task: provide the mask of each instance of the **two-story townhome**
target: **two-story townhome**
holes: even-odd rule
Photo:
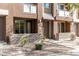
[[[38,24],[37,26],[38,22],[38,11],[36,11],[40,8],[37,6],[40,6],[35,3],[31,4],[27,3],[28,4],[24,3],[25,4],[21,3],[0,3],[0,40],[2,40],[7,41],[7,40],[11,34],[17,34],[32,33],[37,33],[38,31],[37,32]]]
[[[75,36],[73,37],[78,37],[79,35],[79,23],[78,18],[79,14],[78,16],[78,10],[73,10],[72,12],[68,10],[67,10],[65,6],[66,6],[66,3],[56,3],[58,4],[53,4],[56,5],[55,13],[56,11],[55,16],[56,16],[55,20],[57,21],[57,25],[56,24],[55,28],[57,31],[58,35],[57,37],[60,39],[62,38],[63,40],[63,38],[67,40],[68,37],[71,37],[68,39],[69,41],[73,34]],[[56,29],[56,27],[56,26],[58,27]]]
[[[32,39],[35,39],[35,37],[37,34],[41,34],[46,38],[55,39],[59,39],[59,38],[62,34],[64,37],[63,33],[69,34],[70,33],[74,31],[73,28],[73,22],[74,22],[71,17],[69,11],[67,11],[63,3],[0,3],[0,40],[2,40],[7,41],[8,39],[14,41],[15,41],[17,40],[9,37],[13,36],[16,37],[24,34],[28,34],[33,36]],[[79,31],[78,25],[79,27],[78,21],[74,23],[77,23],[76,28],[76,32],[74,32],[78,35],[76,36],[79,36],[78,29]],[[76,15],[74,14],[75,16],[73,17],[76,17]]]
[[[70,13],[65,7],[65,3],[56,3],[54,4],[55,6],[55,13],[56,11],[55,16],[56,24],[54,28],[55,28],[56,32],[56,36],[60,39],[60,38],[64,38],[65,39],[66,38],[67,40],[67,36],[68,38],[71,34],[73,25],[72,27],[72,19]]]
[[[55,37],[54,34],[54,29],[55,31],[54,26],[54,16],[53,18],[54,14],[54,8],[55,8],[53,3],[49,4],[51,3],[44,3],[46,4],[40,3],[11,3],[13,4],[9,3],[1,3],[0,6],[0,16],[1,14],[0,19],[1,19],[0,26],[1,24],[0,28],[1,26],[0,31],[0,40],[3,40],[8,41],[6,40],[11,38],[9,37],[13,35],[18,36],[20,34],[32,34],[30,35],[34,34],[33,35],[38,33],[43,35],[47,38],[54,38]]]
[[[72,19],[70,15],[70,12],[65,8],[65,4],[63,3],[44,3],[43,6],[43,15],[42,13],[43,17],[43,22],[44,26],[43,24],[44,31],[44,35],[45,37],[57,40],[61,38],[61,37],[65,37],[66,38],[65,36],[69,36],[70,35],[72,31],[72,26],[73,28],[72,23]]]
[[[73,22],[73,31],[78,38],[79,36],[79,10],[77,9],[76,8],[73,12],[72,16]]]
[[[79,28],[78,25],[79,27],[78,22],[79,24],[78,19],[78,15],[77,11],[73,11],[73,13],[72,13],[68,10],[67,10],[65,5],[67,4],[65,3],[46,3],[42,4],[43,6],[41,7],[43,8],[42,11],[43,9],[42,14],[43,19],[42,17],[43,22],[43,26],[44,36],[47,38],[55,39],[56,40],[61,39],[65,40],[63,39],[71,40],[69,39],[73,36],[71,35],[78,36],[79,36],[79,31],[78,33]]]

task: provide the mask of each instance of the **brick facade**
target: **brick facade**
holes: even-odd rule
[[[2,29],[6,29],[4,31],[0,29],[2,31],[6,33],[1,35],[5,38],[6,41],[8,39],[10,35],[14,34],[14,17],[18,18],[31,19],[37,20],[37,28],[36,29],[37,33],[41,34],[43,36],[47,36],[51,35],[51,36],[51,38],[56,39],[60,39],[58,38],[59,36],[59,25],[57,25],[61,22],[65,22],[65,21],[70,23],[71,26],[72,19],[70,17],[66,17],[64,20],[64,17],[61,17],[56,14],[57,13],[56,6],[58,4],[54,3],[51,3],[52,8],[51,6],[52,11],[51,9],[51,14],[54,19],[51,18],[50,20],[48,19],[44,19],[43,16],[43,8],[42,10],[43,6],[42,8],[42,3],[37,3],[36,5],[36,9],[37,9],[36,13],[29,13],[23,12],[23,3],[0,3],[0,9],[8,10],[8,15],[4,15],[0,18],[6,18],[4,19],[3,19],[5,23],[5,26],[3,26],[4,28]],[[47,25],[47,22],[50,22],[51,23],[51,27]],[[77,30],[76,34],[77,33],[78,37],[79,35],[77,32],[78,32],[78,30]],[[51,34],[49,33],[50,32],[50,31],[49,30],[51,30],[51,32]],[[0,20],[1,23],[3,21],[1,20]],[[51,28],[49,29],[45,29],[47,28]],[[3,24],[0,25],[1,27],[2,25]],[[72,27],[67,27],[70,28]],[[68,28],[67,30],[69,30]],[[49,32],[48,32],[46,31],[49,31]]]

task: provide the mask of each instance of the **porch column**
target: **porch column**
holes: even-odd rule
[[[72,22],[71,25],[71,40],[75,40],[76,39],[75,28],[75,23]]]
[[[42,22],[38,22],[38,34],[41,34],[43,37],[43,23]]]
[[[54,21],[54,33],[55,39],[59,40],[58,39],[59,36],[56,34],[60,34],[58,32],[59,27],[58,29],[58,22]]]
[[[49,21],[49,38],[51,38],[51,32],[52,34],[51,29],[51,21]]]
[[[43,25],[42,16],[43,16],[42,12],[43,14],[42,10],[43,12],[42,5],[41,3],[38,3],[37,9],[38,13],[37,11],[38,23],[38,34],[40,34],[43,38],[43,31],[44,33],[43,29]]]
[[[72,21],[71,25],[71,29],[70,29],[72,34],[75,34],[75,25]]]

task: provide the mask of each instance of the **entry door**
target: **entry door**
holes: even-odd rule
[[[79,24],[75,24],[76,28],[75,27],[76,33],[76,34],[79,38]]]
[[[65,31],[65,27],[64,29],[65,24],[63,23],[59,23],[59,31],[60,33]]]
[[[59,23],[59,32],[61,33],[66,32],[70,32],[70,23],[68,22],[63,22]]]
[[[31,22],[29,21],[27,22],[26,23],[26,31],[27,33],[31,33]]]
[[[49,38],[51,38],[51,22],[49,20]]]
[[[47,37],[52,38],[53,38],[53,21],[49,21],[48,26],[49,24],[48,29],[49,31],[48,32],[49,36]]]
[[[4,37],[5,33],[5,26],[4,28],[5,24],[5,19],[2,17],[0,17],[0,40],[4,40],[5,36]]]
[[[65,23],[61,23],[61,32],[65,32]]]

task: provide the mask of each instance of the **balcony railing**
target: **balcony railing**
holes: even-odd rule
[[[69,17],[70,17],[70,15],[69,11],[59,10],[57,10],[57,16]]]

